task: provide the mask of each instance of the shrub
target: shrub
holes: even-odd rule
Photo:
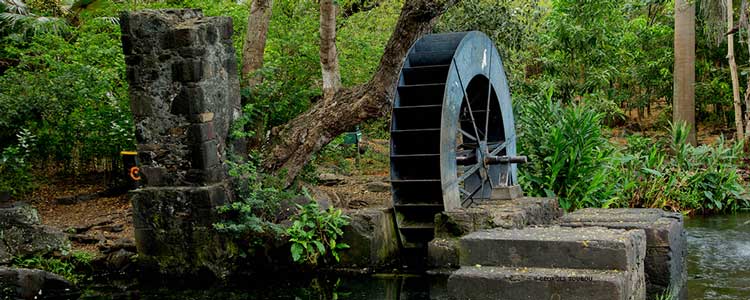
[[[30,149],[36,138],[27,130],[22,130],[17,136],[19,144],[6,147],[0,154],[0,188],[0,192],[8,192],[12,195],[17,195],[25,192],[29,190],[33,187],[33,179],[31,175],[31,165],[28,160]]]
[[[16,267],[34,269],[38,269],[53,273],[61,276],[73,283],[78,284],[90,278],[81,270],[90,271],[90,264],[95,255],[87,252],[77,251],[66,257],[60,258],[41,256],[18,257],[14,258],[11,264]]]
[[[100,159],[116,157],[119,151],[133,146],[133,126],[130,114],[127,89],[124,78],[124,60],[119,39],[119,29],[117,25],[101,20],[91,20],[79,28],[72,37],[66,38],[52,34],[36,34],[27,42],[8,45],[5,50],[15,52],[20,59],[20,64],[8,70],[0,79],[3,83],[0,87],[0,109],[4,112],[0,117],[0,149],[18,142],[16,136],[23,130],[28,130],[38,141],[29,147],[29,159],[41,162],[50,160],[65,163],[65,167],[80,167]]]
[[[621,164],[617,167],[615,176],[620,182],[622,198],[616,206],[637,206],[667,208],[692,213],[732,212],[750,205],[742,179],[737,173],[739,160],[743,147],[742,142],[729,147],[723,137],[713,145],[703,145],[695,147],[685,143],[689,130],[685,124],[672,125],[670,139],[655,143],[650,139],[635,137],[628,138],[633,145],[618,157]]]
[[[331,207],[327,210],[321,210],[316,201],[312,201],[304,206],[298,205],[297,206],[301,212],[293,218],[293,225],[286,230],[292,243],[291,248],[292,259],[296,262],[317,265],[320,258],[325,258],[329,254],[337,261],[339,261],[338,251],[349,248],[348,244],[337,242],[343,235],[342,228],[349,224],[349,218],[343,214],[341,210]]]
[[[550,89],[544,97],[529,99],[521,109],[519,120],[520,124],[519,151],[530,158],[530,163],[520,168],[521,181],[527,194],[538,196],[559,196],[560,206],[567,210],[585,207],[594,207],[601,206],[614,195],[613,187],[609,182],[609,171],[610,159],[613,149],[601,131],[602,114],[592,112],[586,106],[573,105],[565,107],[558,101],[552,99],[553,93]]]
[[[278,224],[278,214],[281,200],[291,198],[295,194],[284,190],[270,178],[263,175],[256,169],[260,162],[255,156],[250,156],[249,162],[237,162],[227,161],[230,167],[229,174],[232,178],[238,199],[234,202],[217,208],[218,212],[224,216],[224,220],[213,225],[216,230],[230,234],[241,240],[248,240],[254,243],[260,243],[263,237],[276,236],[284,232]]]
[[[693,213],[731,212],[750,206],[743,179],[737,174],[744,145],[740,143],[731,146],[722,138],[713,145],[692,146],[686,143],[688,128],[684,124],[672,126],[669,139],[653,139],[636,135],[628,137],[626,147],[617,147],[604,136],[601,129],[602,115],[585,105],[564,105],[552,99],[552,91],[548,90],[547,95],[526,100],[519,108],[519,152],[529,156],[530,163],[520,168],[520,181],[526,193],[533,196],[558,196],[561,207],[567,210],[589,207],[654,207]]]

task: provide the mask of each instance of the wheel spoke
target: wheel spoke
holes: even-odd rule
[[[483,189],[484,185],[482,184],[483,185],[479,185],[479,187],[472,192],[468,194],[465,198],[461,199],[461,205],[464,206],[463,204],[468,200],[473,198],[473,197],[478,191]]]
[[[466,179],[474,173],[475,173],[480,169],[482,165],[481,163],[477,163],[464,172],[459,178],[458,176],[456,183],[465,181]]]
[[[487,181],[489,182],[490,188],[493,188],[495,186],[492,180],[492,177],[490,172],[491,166],[488,166],[486,172],[487,170]]]
[[[474,141],[477,141],[477,137],[471,135],[471,134],[460,128],[457,129],[465,136],[470,139]]]
[[[481,194],[480,198],[483,199],[484,199],[485,193],[486,189],[485,191],[485,184],[486,180],[481,180]],[[487,169],[486,171],[488,171]]]
[[[501,151],[506,148],[515,137],[514,136],[510,136],[512,137],[506,138],[504,142],[500,144],[489,153],[490,156],[494,156],[498,154]]]
[[[470,149],[468,150],[457,150],[456,154],[458,158],[458,156],[462,156],[471,157],[471,156],[476,154],[474,149]]]
[[[457,68],[458,64],[456,62],[454,57],[452,61],[455,67],[454,69],[456,73],[459,80],[459,82],[461,86],[461,90],[463,95],[462,100],[466,102],[470,117],[472,125],[474,129],[477,138],[481,138],[480,132],[478,129],[475,118],[474,119],[473,111],[471,107],[470,101],[464,89],[462,80]],[[460,123],[459,126],[460,128]]]

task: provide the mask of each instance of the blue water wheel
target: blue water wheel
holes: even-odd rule
[[[508,84],[501,59],[492,41],[481,31],[425,35],[411,47],[402,69],[393,105],[391,127],[391,177],[393,203],[402,246],[406,248],[426,248],[426,244],[434,237],[434,217],[436,213],[469,206],[490,198],[493,187],[513,185],[517,181],[515,165],[508,162],[516,155],[514,122]]]

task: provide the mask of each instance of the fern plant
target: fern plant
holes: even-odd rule
[[[36,13],[23,0],[0,0],[0,36],[6,35],[31,36],[39,34],[49,34],[63,35],[69,33],[72,27],[79,25],[79,17],[82,12],[98,8],[104,4],[105,0],[78,0],[66,5],[59,3],[47,3],[39,4],[47,13]],[[109,22],[118,23],[119,19],[115,17],[100,17],[96,19],[103,19]]]

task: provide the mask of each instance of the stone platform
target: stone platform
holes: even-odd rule
[[[495,228],[517,229],[532,225],[544,225],[549,224],[563,215],[563,211],[559,206],[556,198],[541,198],[525,197],[521,199],[484,202],[469,208],[464,208],[451,211],[442,212],[436,215],[435,220],[436,227],[435,232],[437,238],[449,238],[462,236],[479,230]]]
[[[446,297],[452,299],[612,299],[637,300],[650,299],[665,294],[668,286],[677,299],[685,299],[686,289],[685,250],[686,246],[682,215],[654,209],[583,209],[564,216],[555,198],[523,198],[483,203],[470,208],[435,214],[435,238],[428,244],[427,263],[431,274],[443,274],[448,276],[445,292]],[[370,209],[350,212],[353,222],[345,231],[344,238],[353,248],[343,252],[341,267],[382,268],[399,261],[404,254],[398,247],[392,212],[386,209]]]
[[[645,299],[645,280],[643,270],[643,260],[646,248],[644,230],[621,230],[598,227],[570,228],[552,226],[548,227],[532,227],[521,229],[495,229],[476,232],[462,237],[459,243],[460,262],[461,268],[452,274],[448,282],[449,293],[456,299],[619,299],[628,300]]]
[[[479,267],[462,267],[449,278],[449,291],[453,299],[491,300],[500,299],[545,299],[576,300],[580,299],[593,300],[602,300],[629,299],[625,293],[627,289],[627,273],[612,271],[566,269],[532,268]]]
[[[680,299],[687,299],[687,289],[686,284],[687,280],[686,259],[687,255],[686,234],[683,228],[683,218],[681,214],[677,213],[666,212],[659,209],[582,209],[564,216],[559,221],[561,226],[574,227],[597,226],[620,229],[642,229],[646,232],[647,247],[645,259],[645,273],[648,298],[653,298],[666,292],[668,288],[672,288],[672,293]]]
[[[434,268],[455,268],[459,267],[458,238],[476,231],[495,228],[518,229],[533,225],[543,225],[551,223],[564,214],[555,198],[538,198],[526,197],[521,199],[486,202],[469,208],[438,213],[435,217],[435,238],[428,245],[428,265]]]

